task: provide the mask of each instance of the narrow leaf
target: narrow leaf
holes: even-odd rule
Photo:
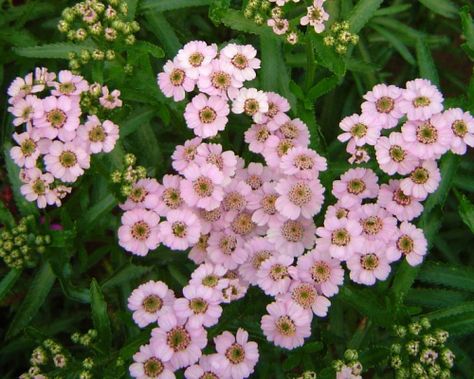
[[[467,267],[461,267],[440,263],[427,262],[422,266],[417,279],[420,281],[428,283],[442,285],[448,287],[456,288],[469,291],[474,293],[474,270]]]
[[[150,11],[155,12],[160,12],[190,7],[205,6],[209,5],[212,2],[209,0],[142,0],[139,5],[139,11],[146,12]]]
[[[322,79],[308,92],[307,97],[312,101],[313,101],[331,91],[339,84],[340,80],[337,76],[331,76]]]
[[[4,300],[3,299],[9,292],[13,287],[21,275],[21,270],[13,269],[11,269],[2,279],[0,282],[0,301]]]
[[[38,312],[46,299],[55,281],[55,277],[52,269],[49,263],[45,262],[39,270],[32,282],[29,288],[29,290],[25,298],[16,313],[7,332],[7,338],[11,338],[17,334],[31,322]]]
[[[365,25],[368,21],[374,14],[381,5],[384,0],[360,0],[357,4],[353,9],[350,14],[348,20],[350,27],[350,31],[353,33],[358,33]]]
[[[164,48],[168,56],[174,56],[182,46],[173,28],[168,21],[165,16],[161,13],[150,12],[145,15],[146,19],[149,25],[148,29],[160,40],[161,44]]]
[[[455,191],[457,197],[459,202],[459,206],[458,211],[460,216],[464,223],[468,226],[472,233],[474,233],[474,204],[463,194],[461,194],[457,191]]]
[[[433,12],[444,17],[451,18],[455,18],[457,14],[458,10],[455,4],[449,0],[419,0],[421,4],[428,8]]]
[[[416,43],[416,52],[420,75],[424,78],[429,79],[431,82],[439,87],[439,76],[437,71],[430,51],[423,39],[419,38]]]
[[[373,29],[376,31],[394,47],[397,51],[409,64],[413,65],[417,64],[416,63],[415,59],[404,43],[398,38],[396,34],[391,32],[384,28],[373,25]]]
[[[93,279],[90,286],[91,305],[92,317],[94,327],[97,331],[100,343],[104,347],[110,347],[112,339],[112,336],[110,322],[107,311],[107,304],[105,301],[101,288],[95,279]]]
[[[55,43],[53,44],[48,44],[39,46],[27,47],[18,47],[13,49],[16,54],[20,56],[31,58],[45,58],[64,59],[68,59],[68,55],[72,52],[78,54],[80,54],[82,50],[94,48],[90,45],[80,45],[72,43]]]

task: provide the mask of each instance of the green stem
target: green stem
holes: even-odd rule
[[[316,62],[314,50],[314,44],[310,34],[313,31],[308,31],[305,36],[306,42],[306,73],[305,88],[307,92],[313,85],[315,78]]]

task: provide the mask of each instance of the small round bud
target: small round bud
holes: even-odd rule
[[[76,30],[75,35],[75,39],[79,41],[83,41],[88,37],[86,29],[80,28]]]
[[[124,359],[120,357],[118,357],[115,363],[117,367],[120,367],[124,365],[125,363]]]
[[[283,17],[284,13],[281,7],[276,7],[271,10],[271,14],[272,18],[278,19]]]
[[[391,366],[396,369],[400,368],[402,365],[402,361],[399,355],[393,355],[391,359]]]
[[[79,343],[81,335],[79,334],[81,333],[76,332],[71,335],[71,340],[72,342],[77,344],[78,343]]]
[[[57,27],[58,29],[61,33],[65,33],[69,31],[70,26],[68,22],[64,20],[60,20],[58,23]]]
[[[330,30],[331,32],[336,33],[340,31],[341,29],[341,24],[337,22],[335,22],[335,23],[331,25]]]
[[[430,334],[427,334],[423,336],[422,340],[424,345],[429,347],[433,347],[437,345],[438,342],[434,335]]]
[[[139,179],[143,179],[146,178],[147,175],[146,168],[142,166],[138,166],[136,169],[136,172]]]
[[[97,36],[101,34],[103,30],[103,27],[101,23],[100,22],[96,22],[95,24],[89,26],[89,29],[90,33]]]
[[[90,357],[88,357],[83,360],[82,365],[84,368],[89,370],[93,368],[94,366],[94,362],[92,358]]]
[[[96,49],[92,52],[92,59],[99,61],[103,60],[105,55],[103,51]]]
[[[438,364],[434,364],[434,365],[428,368],[428,375],[433,378],[438,377],[440,377],[439,376],[441,372],[441,368]]]
[[[51,242],[51,236],[47,234],[46,234],[42,236],[43,238],[44,243],[45,245],[49,245]]]
[[[335,361],[334,361],[332,365],[333,365],[334,370],[337,372],[341,371],[344,366],[345,366],[343,361],[341,360],[337,360]]]
[[[115,29],[111,28],[106,28],[104,31],[104,36],[107,41],[114,41],[117,37],[117,32]]]
[[[401,338],[404,338],[406,335],[407,331],[405,327],[400,325],[395,325],[394,327],[394,331],[395,335]]]
[[[12,250],[14,246],[12,241],[8,240],[3,243],[3,249],[7,252],[13,251]]]
[[[133,73],[133,66],[130,64],[126,64],[124,67],[124,72],[129,75]]]
[[[95,2],[92,4],[92,8],[99,14],[101,14],[103,13],[105,9],[105,5],[103,3],[99,2]]]
[[[424,369],[420,362],[416,362],[411,365],[411,370],[414,376],[419,376],[424,374]]]
[[[66,358],[63,354],[55,354],[53,358],[54,365],[58,368],[62,368],[66,367],[67,363],[67,359]]]
[[[391,345],[391,353],[394,354],[400,354],[401,350],[402,350],[402,346],[399,344],[397,343],[395,343]]]
[[[449,368],[453,367],[454,363],[455,357],[454,353],[449,349],[448,348],[444,348],[441,352],[441,361],[445,366]]]
[[[342,21],[340,24],[340,28],[343,30],[348,30],[350,26],[348,21],[344,20],[346,21]]]
[[[130,23],[125,23],[122,29],[122,32],[126,35],[130,34],[132,33],[132,29],[130,25]]]
[[[416,322],[413,322],[408,325],[408,329],[411,334],[416,336],[420,333],[422,328],[420,323]]]
[[[420,320],[420,324],[422,327],[423,328],[427,330],[431,328],[431,324],[428,318],[424,317]]]
[[[436,329],[434,333],[434,337],[435,337],[439,344],[444,344],[447,340],[449,338],[449,334],[447,331],[439,329]]]
[[[323,43],[327,46],[333,46],[335,42],[335,40],[333,36],[328,36],[330,35],[323,37]]]
[[[34,376],[36,379],[36,376],[40,374],[41,372],[40,368],[36,366],[32,366],[34,367],[30,367],[28,371],[28,374]]]
[[[338,54],[345,54],[347,51],[347,46],[341,44],[337,44],[335,49]]]
[[[254,22],[258,25],[263,25],[264,21],[265,21],[264,17],[260,14],[256,14],[254,17]]]
[[[127,166],[134,166],[136,163],[136,156],[133,154],[129,153],[124,156],[124,164]]]
[[[351,37],[350,42],[352,45],[356,45],[359,41],[359,36],[354,34],[352,34]]]
[[[85,370],[80,372],[79,379],[92,379],[92,375],[90,371]]]
[[[356,362],[352,362],[349,364],[349,368],[350,366],[352,370],[352,374],[357,376],[361,374],[363,370],[363,366],[362,365],[359,361],[354,361]]]
[[[89,86],[89,91],[90,95],[94,97],[98,97],[101,95],[102,91],[102,86],[98,83],[94,83]]]
[[[426,365],[433,365],[436,361],[438,357],[438,353],[435,351],[431,349],[424,349],[421,351],[420,358],[420,362]]]
[[[249,19],[253,18],[254,14],[253,10],[247,7],[244,11],[244,17],[248,19]]]
[[[125,43],[128,45],[133,45],[135,43],[136,39],[134,35],[128,35],[125,39]]]
[[[65,21],[70,23],[74,20],[75,16],[75,12],[70,8],[65,8],[62,13],[62,16]]]
[[[356,350],[352,349],[347,349],[344,354],[344,359],[348,361],[357,361],[358,357],[358,354]]]
[[[110,20],[114,20],[117,16],[117,12],[116,11],[113,7],[109,6],[108,7],[105,12],[105,15],[106,19]]]
[[[130,24],[131,27],[133,32],[135,33],[139,31],[140,30],[140,26],[138,22],[134,20]]]
[[[271,7],[271,3],[267,1],[263,1],[265,2],[262,2],[260,8],[263,12],[267,12]]]
[[[405,347],[408,354],[414,356],[415,356],[418,354],[419,350],[419,345],[420,345],[419,341],[409,341],[406,345]]]
[[[108,51],[107,49],[105,56],[107,58],[105,59],[110,61],[115,59],[116,55],[114,50],[109,49]]]
[[[86,63],[88,63],[91,58],[91,55],[89,51],[84,49],[84,50],[81,51],[80,56],[81,62]]]
[[[44,348],[40,346],[34,349],[31,356],[30,361],[32,365],[45,365],[48,359],[47,354]]]
[[[127,197],[131,194],[133,187],[130,185],[122,185],[121,187],[121,191],[120,191],[122,195]]]
[[[287,38],[286,39],[289,44],[294,45],[298,42],[298,34],[295,32],[291,32],[287,34]]]
[[[121,172],[117,170],[111,173],[111,181],[114,183],[120,183],[122,178],[122,176]]]
[[[302,375],[302,379],[315,379],[317,378],[317,374],[313,371],[305,371]]]
[[[74,30],[69,30],[67,33],[67,39],[72,41],[76,38],[75,37],[76,34]]]
[[[123,14],[123,15],[127,15],[128,13],[128,4],[124,2],[119,5],[119,12]]]
[[[37,249],[36,249],[39,254],[44,254],[46,252],[46,248],[43,246],[38,246]]]
[[[98,335],[97,330],[93,329],[89,329],[87,332],[87,335],[91,337],[93,339],[95,339],[97,336]]]

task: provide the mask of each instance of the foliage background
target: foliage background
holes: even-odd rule
[[[322,179],[326,187],[348,167],[343,146],[335,139],[341,118],[358,111],[362,95],[376,83],[386,82],[403,86],[405,82],[421,75],[440,85],[449,106],[459,106],[474,113],[474,25],[469,15],[474,9],[472,1],[430,0],[328,0],[326,4],[332,20],[350,19],[352,31],[359,33],[360,41],[343,59],[332,53],[313,32],[295,47],[284,44],[265,27],[261,27],[243,17],[240,2],[227,0],[128,0],[131,18],[135,17],[142,29],[136,37],[162,47],[164,52],[137,47],[127,57],[136,69],[129,78],[116,65],[88,66],[81,72],[89,81],[100,81],[121,90],[125,106],[114,120],[121,126],[121,139],[112,154],[93,158],[93,164],[62,208],[39,211],[20,197],[16,169],[7,154],[2,154],[0,222],[6,224],[14,218],[31,214],[46,220],[39,228],[44,234],[50,222],[62,223],[64,231],[48,231],[54,240],[37,267],[19,272],[0,264],[0,370],[1,378],[14,378],[28,369],[30,352],[46,337],[54,338],[80,357],[87,353],[71,346],[70,335],[76,331],[84,332],[95,325],[100,337],[93,351],[99,378],[127,377],[127,367],[133,353],[148,339],[149,330],[138,331],[125,307],[128,295],[140,283],[149,279],[161,279],[178,291],[186,283],[193,266],[183,253],[172,252],[162,247],[145,258],[132,257],[119,248],[116,236],[119,220],[117,190],[109,181],[110,172],[121,167],[124,151],[134,153],[149,174],[158,178],[171,171],[170,156],[175,146],[191,136],[182,117],[183,104],[174,104],[160,94],[155,78],[166,59],[172,58],[184,43],[197,38],[222,44],[230,40],[254,44],[263,62],[255,86],[278,92],[290,99],[295,117],[300,117],[311,127],[312,147],[329,159],[329,169]],[[370,288],[346,283],[339,295],[333,298],[328,318],[314,321],[312,337],[303,348],[288,352],[267,343],[258,325],[269,299],[253,287],[244,299],[226,306],[220,323],[210,331],[210,338],[226,329],[247,328],[262,352],[255,378],[282,378],[295,376],[307,369],[321,370],[342,355],[347,347],[361,350],[361,359],[371,378],[392,378],[391,370],[386,368],[391,325],[424,315],[452,334],[449,345],[456,354],[456,375],[461,378],[471,377],[474,370],[474,253],[474,164],[472,151],[461,158],[448,154],[441,162],[443,181],[438,191],[425,203],[426,209],[418,224],[424,229],[431,246],[430,254],[422,266],[417,268],[398,263],[389,279]],[[16,76],[22,76],[37,66],[47,66],[52,72],[67,67],[67,53],[73,48],[56,29],[62,9],[75,1],[43,0],[10,1],[0,0],[0,50],[1,118],[0,141],[4,153],[8,151],[13,128],[7,110],[6,88]],[[243,143],[243,132],[249,126],[236,117],[221,138],[224,146],[251,159]],[[67,378],[77,378],[79,368],[71,368]],[[125,366],[116,366],[118,356],[125,360]]]

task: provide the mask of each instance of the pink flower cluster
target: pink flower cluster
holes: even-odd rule
[[[14,162],[21,168],[20,177],[23,183],[20,190],[28,201],[35,202],[39,208],[44,208],[48,205],[60,206],[62,200],[71,190],[70,184],[76,181],[90,165],[90,155],[102,152],[111,152],[119,136],[119,127],[109,120],[101,121],[96,115],[84,114],[80,102],[85,93],[94,93],[103,109],[113,109],[121,106],[120,93],[117,89],[110,94],[107,87],[96,84],[90,85],[85,79],[66,70],[60,71],[58,75],[48,72],[46,68],[37,68],[34,73],[27,74],[24,78],[18,77],[11,84],[8,90],[10,108],[7,110],[14,116],[13,123],[16,128],[24,128],[12,135],[17,145],[11,148],[10,155]]]

